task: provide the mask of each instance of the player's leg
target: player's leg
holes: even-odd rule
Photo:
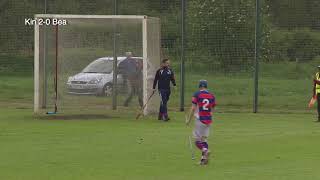
[[[318,118],[318,122],[320,122],[320,95],[318,92],[317,97],[317,104]]]
[[[198,149],[201,150],[202,150],[203,146],[202,141],[200,130],[200,127],[199,120],[196,119],[195,122],[195,126],[193,130],[193,136],[195,140],[195,144]]]
[[[125,107],[129,107],[128,106],[132,98],[134,92],[134,88],[132,82],[131,81],[127,79],[128,94],[124,104]]]
[[[162,89],[160,89],[158,90],[160,98],[160,102],[159,113],[158,120],[163,120],[163,111],[164,113],[163,107],[164,93]]]
[[[122,76],[123,76],[123,82],[122,87],[123,89],[127,89],[128,87],[128,85],[127,80],[128,82],[127,77],[124,73]]]
[[[212,125],[203,124],[202,132],[202,136],[203,148],[204,146],[203,150],[204,162],[205,165],[208,164],[209,160],[210,150],[209,151],[209,146],[207,142],[210,132],[210,126]]]
[[[165,118],[167,121],[170,120],[168,113],[168,109],[167,105],[170,97],[171,92],[169,89],[166,93],[166,97],[165,110],[164,108],[165,114]]]
[[[209,151],[209,146],[207,142],[207,138],[209,137],[206,136],[202,136],[202,147],[203,145],[202,152],[202,156],[201,160],[203,165],[204,165],[208,164],[209,160],[210,150]]]
[[[198,149],[201,150],[202,155],[201,158],[200,163],[201,165],[205,165],[208,164],[209,160],[210,150],[209,151],[209,146],[207,142],[207,139],[209,135],[209,125],[204,124],[198,120],[196,120],[195,127],[193,133],[195,140],[195,144]]]
[[[193,136],[195,141],[195,145],[201,152],[201,154],[204,147],[204,145],[202,141],[201,130],[201,124],[200,124],[201,122],[197,119],[195,119],[195,125],[193,131]],[[202,165],[203,165],[203,156],[202,154],[199,164]]]
[[[137,88],[137,91],[138,99],[140,107],[144,106],[143,105],[143,91],[141,87],[141,86]]]
[[[162,98],[163,104],[163,116],[165,121],[168,121],[169,119],[167,109],[167,104],[170,94],[170,90],[163,90]]]

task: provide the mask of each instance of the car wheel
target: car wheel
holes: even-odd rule
[[[102,94],[104,96],[112,96],[112,84],[106,84],[103,89]]]

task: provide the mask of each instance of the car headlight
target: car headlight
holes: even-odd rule
[[[94,79],[89,81],[88,84],[96,84],[100,83],[100,82],[102,78],[98,79]]]
[[[71,83],[72,77],[68,77],[67,83]]]

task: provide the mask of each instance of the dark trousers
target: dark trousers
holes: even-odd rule
[[[319,120],[320,118],[320,95],[318,92],[317,97],[317,105],[318,115]]]
[[[168,115],[167,110],[167,103],[169,99],[171,91],[169,90],[171,89],[159,89],[159,94],[161,99],[160,106],[159,114],[163,116],[167,116]]]
[[[141,108],[143,105],[143,95],[142,88],[137,82],[129,80],[127,80],[128,95],[125,101],[124,106],[128,106],[131,101],[133,96],[136,95],[138,96],[138,101]]]

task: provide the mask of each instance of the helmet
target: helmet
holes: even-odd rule
[[[199,88],[204,87],[202,88],[207,88],[207,80],[200,80],[199,83]]]

